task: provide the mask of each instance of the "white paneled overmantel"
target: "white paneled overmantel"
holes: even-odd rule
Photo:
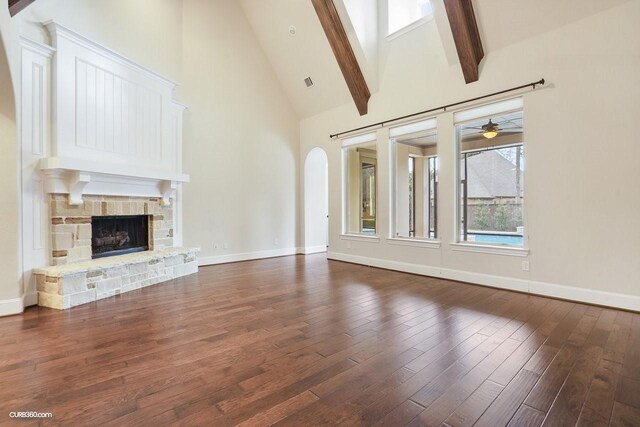
[[[176,83],[106,47],[87,38],[51,20],[44,24],[50,35],[55,54],[52,60],[52,109],[54,123],[49,152],[40,161],[40,169],[44,172],[45,192],[69,194],[71,204],[82,204],[82,194],[102,195],[160,197],[165,204],[170,204],[181,182],[189,182],[189,176],[182,173],[182,115],[185,107],[173,100],[173,93]]]

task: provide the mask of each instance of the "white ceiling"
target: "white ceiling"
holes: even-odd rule
[[[633,0],[508,0],[474,0],[473,4],[480,31],[485,53],[491,52],[534,36],[548,32],[584,18]]]
[[[307,0],[241,0],[242,6],[248,19],[277,75],[283,88],[300,117],[308,117],[353,101],[349,91],[311,2]],[[307,88],[304,82],[305,77],[312,77],[315,86]],[[288,29],[293,24],[296,28],[296,35],[291,35]]]

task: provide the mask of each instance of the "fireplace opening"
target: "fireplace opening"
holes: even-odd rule
[[[92,217],[92,259],[124,254],[129,253],[140,252],[149,250],[149,215],[136,215],[134,216],[96,216]]]

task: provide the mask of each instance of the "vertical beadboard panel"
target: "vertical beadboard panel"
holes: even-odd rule
[[[77,96],[76,119],[76,146],[97,151],[124,155],[138,160],[158,161],[162,159],[162,99],[161,95],[139,84],[129,81],[123,77],[78,59],[76,65],[76,92]]]

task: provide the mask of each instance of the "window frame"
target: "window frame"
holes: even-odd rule
[[[397,198],[397,138],[414,133],[434,130],[436,135],[435,155],[431,156],[425,156],[424,158],[428,166],[428,159],[435,158],[437,163],[439,158],[440,142],[438,130],[439,121],[438,116],[434,115],[416,120],[405,122],[389,128],[389,234],[387,238],[387,243],[408,246],[416,246],[436,248],[440,248],[441,244],[439,237],[439,224],[436,223],[436,238],[429,237],[401,236],[397,235],[398,221]],[[410,129],[415,126],[415,130],[393,135],[393,130],[403,128]],[[434,221],[438,221],[437,209],[438,203],[437,198],[439,193],[437,190],[434,198],[436,209]],[[429,192],[425,189],[423,196],[424,198]],[[427,127],[421,128],[420,123],[424,123]],[[430,235],[430,226],[426,233]]]
[[[390,5],[394,0],[387,0],[386,5],[386,11],[387,15],[386,24],[386,33],[385,39],[389,41],[399,37],[412,31],[433,20],[434,20],[434,15],[433,4],[431,13],[420,18],[390,33],[389,23]]]
[[[371,164],[374,169],[374,175],[373,173],[375,187],[373,193],[374,197],[372,202],[374,206],[373,210],[374,212],[374,234],[364,232],[364,218],[362,214],[362,207],[359,211],[359,230],[358,234],[377,236],[379,231],[378,218],[378,189],[379,185],[378,182],[379,168],[377,156],[377,148],[375,152],[376,153],[375,157],[371,156],[368,156],[366,152],[359,156],[359,174],[361,178],[364,168],[364,164]],[[363,192],[363,183],[361,179],[359,187],[359,203],[362,205],[364,195]],[[366,163],[365,158],[370,161]]]
[[[379,243],[379,234],[380,230],[379,219],[379,169],[380,163],[377,155],[378,151],[378,136],[376,131],[357,134],[346,137],[342,140],[341,146],[342,192],[342,232],[340,236],[342,240],[348,240]],[[358,224],[358,232],[349,230],[349,217],[350,213],[349,206],[350,202],[349,179],[349,150],[355,148],[362,147],[373,144],[375,144],[375,188],[374,192],[375,198],[375,233],[366,233],[362,232],[362,212],[357,213],[359,217]],[[357,195],[360,207],[362,200],[362,181],[358,186],[358,191]],[[362,159],[358,159],[359,169],[358,174],[361,175]]]
[[[454,127],[455,146],[454,161],[454,228],[453,232],[454,240],[450,245],[453,250],[467,252],[480,252],[500,255],[519,256],[527,256],[529,252],[528,245],[528,233],[526,209],[527,204],[526,189],[526,170],[522,169],[523,180],[522,216],[523,232],[523,245],[514,245],[495,243],[475,242],[462,240],[461,183],[461,158],[462,152],[460,130],[463,125],[491,119],[492,117],[520,112],[522,116],[524,134],[525,113],[524,98],[518,97],[494,102],[459,111],[455,114],[453,123]],[[476,110],[481,111],[486,109],[486,114],[476,115],[460,120],[456,120],[455,115],[466,116]],[[503,149],[512,146],[521,145],[527,153],[524,138],[521,144],[504,145]],[[501,104],[507,108],[519,102],[519,107],[500,109]],[[499,147],[485,148],[490,151]],[[483,151],[481,149],[469,151]]]

